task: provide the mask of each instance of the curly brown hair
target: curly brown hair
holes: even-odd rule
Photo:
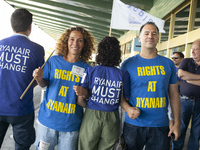
[[[98,47],[96,59],[97,64],[105,66],[111,66],[109,67],[119,66],[119,65],[121,62],[121,52],[119,42],[116,37],[111,37],[107,36],[103,38],[99,44]]]
[[[91,60],[92,52],[96,51],[95,50],[94,45],[94,39],[90,32],[86,31],[84,28],[80,27],[71,27],[70,29],[66,29],[64,33],[63,32],[61,36],[58,40],[56,44],[56,50],[57,54],[63,56],[63,57],[67,55],[68,53],[68,40],[72,31],[79,31],[83,34],[84,42],[84,46],[81,52],[80,59],[80,60],[84,62],[88,62],[89,60],[90,58]]]

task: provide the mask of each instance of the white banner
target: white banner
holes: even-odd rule
[[[165,21],[156,17],[153,16],[140,9],[123,3],[119,0],[113,0],[113,6],[112,10],[111,23],[110,27],[114,29],[134,30],[140,30],[140,27],[144,24],[149,21],[153,22],[158,26],[159,30],[159,32],[164,33],[165,33],[164,28],[163,30]]]

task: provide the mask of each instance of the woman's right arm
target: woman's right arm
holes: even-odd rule
[[[43,72],[42,68],[38,67],[40,68],[35,69],[33,72],[33,76],[35,79],[37,83],[40,87],[46,87],[47,86],[49,82],[44,79],[43,76]]]

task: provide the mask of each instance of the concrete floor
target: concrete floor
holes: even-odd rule
[[[16,149],[14,147],[14,142],[12,134],[12,129],[10,126],[4,139],[4,140],[1,150],[12,150]],[[36,124],[37,125],[36,123],[39,109],[40,101],[41,101],[41,97],[42,89],[38,86],[36,86],[34,90],[34,96],[35,112],[35,123],[34,125],[37,130]],[[188,128],[186,138],[183,150],[186,150],[188,138],[189,136],[189,132],[190,128],[189,130]],[[36,149],[34,145],[32,145],[30,149],[30,150],[34,150]]]
[[[3,144],[1,148],[1,150],[14,150],[15,148],[15,144],[13,139],[13,135],[11,125],[8,130],[4,139]],[[34,98],[35,112],[35,122],[34,127],[36,127],[36,122],[38,114],[40,104],[41,96],[41,88],[38,86],[37,85],[34,89],[34,96],[33,100]],[[33,144],[30,149],[31,150],[35,150],[35,146]]]

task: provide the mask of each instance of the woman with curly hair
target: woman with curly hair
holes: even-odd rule
[[[123,71],[117,68],[121,61],[121,52],[119,42],[115,37],[104,37],[98,46],[98,53],[96,57],[96,62],[99,66],[88,68],[85,73],[80,86],[74,86],[74,89],[78,97],[77,105],[78,104],[84,107],[87,107],[84,116],[81,126],[79,134],[78,150],[111,150],[114,144],[119,137],[119,116],[118,109],[120,102],[122,86],[123,84],[123,95],[127,100],[130,96],[129,89],[129,75],[127,71]],[[89,96],[88,102],[83,98],[88,98]]]
[[[83,113],[83,109],[75,103],[77,97],[73,89],[73,85],[78,85],[82,78],[83,73],[89,66],[86,62],[90,59],[91,55],[94,50],[94,40],[90,33],[81,27],[74,27],[66,30],[57,41],[56,48],[57,55],[52,56],[46,64],[43,70],[40,68],[36,69],[33,74],[38,84],[42,87],[48,86],[47,87],[44,99],[40,107],[38,118],[37,134],[37,138],[35,144],[37,149],[43,149],[54,150],[55,145],[58,145],[58,150],[76,150],[78,142],[78,133],[82,119]],[[80,73],[82,70],[82,74]]]

